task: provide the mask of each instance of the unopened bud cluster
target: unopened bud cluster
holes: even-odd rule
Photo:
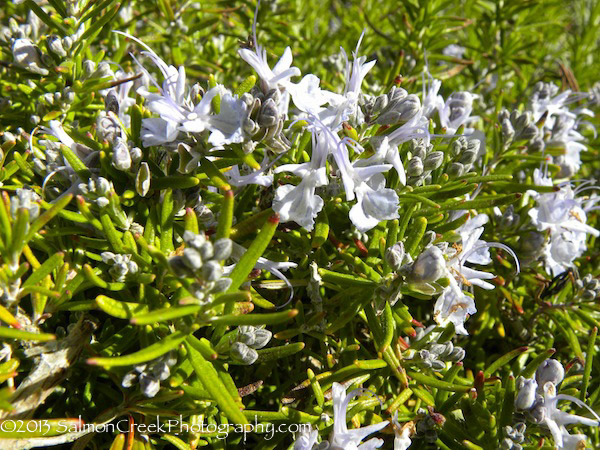
[[[600,297],[600,282],[597,278],[593,278],[591,274],[588,274],[582,278],[575,281],[575,286],[580,292],[580,298],[584,301],[593,301]]]
[[[138,384],[143,395],[149,398],[154,397],[160,389],[160,382],[168,379],[170,375],[170,368],[176,364],[178,358],[172,351],[155,360],[144,364],[134,366],[134,369],[126,374],[122,379],[121,386],[125,388],[130,388],[134,386],[137,380]]]
[[[191,285],[193,292],[189,292],[201,303],[207,303],[211,301],[211,294],[226,291],[231,284],[231,279],[223,276],[223,268],[221,263],[231,256],[233,245],[232,241],[227,238],[218,239],[214,243],[206,239],[203,233],[195,234],[187,230],[183,235],[183,239],[186,246],[181,255],[172,256],[169,260],[169,265],[174,274],[180,278],[187,277],[194,278],[195,282]]]
[[[429,184],[431,181],[431,172],[441,167],[444,161],[444,153],[440,151],[432,151],[433,147],[431,144],[427,144],[423,139],[412,139],[408,145],[408,163],[406,168],[407,180],[407,184],[414,186],[419,186],[423,184]]]
[[[121,282],[125,280],[128,275],[135,275],[139,269],[137,264],[131,260],[132,255],[126,254],[117,254],[110,252],[103,252],[101,256],[104,263],[110,266],[109,273],[115,281]]]
[[[268,344],[272,337],[272,332],[266,329],[252,326],[241,326],[238,327],[236,339],[231,345],[230,350],[230,355],[233,360],[244,365],[251,365],[257,360],[259,355],[256,350],[264,347]]]
[[[459,177],[471,171],[475,163],[479,159],[480,145],[480,141],[476,139],[468,139],[461,136],[454,141],[450,146],[450,150],[452,158],[452,162],[447,169],[447,174],[452,178]]]

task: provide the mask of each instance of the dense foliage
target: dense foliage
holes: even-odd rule
[[[599,154],[598,150],[600,1],[320,1],[238,2],[210,1],[24,0],[3,5],[0,15],[0,380],[0,448],[30,448],[67,444],[77,448],[275,448],[314,449],[431,448],[458,449],[583,448],[600,446],[600,385],[596,335],[600,325]]]

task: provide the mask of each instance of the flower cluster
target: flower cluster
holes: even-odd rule
[[[492,2],[463,3],[458,13],[444,0],[400,3],[401,17],[381,2],[256,2],[253,21],[251,5],[208,7],[200,1],[160,2],[155,9],[136,1],[26,1],[8,3],[0,14],[0,202],[0,422],[26,419],[33,424],[73,421],[74,432],[0,438],[4,446],[14,448],[94,443],[97,448],[161,447],[165,441],[180,448],[276,445],[301,450],[395,448],[503,448],[599,446],[600,436],[585,427],[598,427],[599,370],[596,341],[600,321],[598,159],[600,90],[593,56],[598,54],[598,8],[559,8],[556,2]],[[90,433],[76,414],[98,426],[129,415],[135,424],[160,423],[173,411],[181,415],[181,433]],[[253,419],[258,427],[301,422],[311,425],[297,435],[246,433]],[[568,25],[569,37],[547,31],[549,23]],[[205,424],[219,428],[217,433],[191,430]]]
[[[576,424],[591,426],[600,426],[600,417],[582,401],[569,395],[557,394],[558,386],[564,379],[565,372],[561,363],[553,359],[548,359],[541,364],[537,370],[534,378],[527,379],[522,377],[518,379],[518,391],[515,401],[515,408],[519,411],[525,411],[529,421],[538,424],[542,424],[548,428],[552,435],[555,444],[559,449],[585,448],[586,435],[581,434],[570,434],[565,425]],[[568,400],[582,407],[586,408],[591,412],[595,419],[585,417],[567,413],[559,409],[557,403],[562,400]]]

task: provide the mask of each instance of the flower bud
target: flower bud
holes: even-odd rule
[[[436,151],[431,153],[425,158],[424,165],[424,171],[432,171],[438,168],[442,165],[444,158],[444,153],[440,151]]]
[[[62,46],[67,50],[71,49],[71,48],[73,44],[73,39],[69,36],[65,36],[62,40]]]
[[[375,100],[373,106],[373,113],[377,113],[385,109],[388,104],[388,96],[386,95],[379,95]]]
[[[465,357],[466,353],[464,349],[460,347],[455,347],[449,355],[448,354],[447,360],[451,362],[458,362],[462,361]]]
[[[196,250],[192,248],[185,248],[182,255],[182,259],[184,263],[187,267],[193,271],[197,271],[202,267],[203,263],[200,253]]]
[[[132,162],[133,163],[137,164],[141,159],[143,155],[143,153],[141,149],[137,147],[134,147],[130,149],[130,154]]]
[[[222,276],[223,272],[221,265],[216,261],[207,261],[202,268],[202,275],[205,281],[216,281]]]
[[[228,290],[232,283],[232,279],[225,277],[221,277],[220,279],[215,281],[211,290],[211,292],[216,293],[224,292]]]
[[[430,347],[430,352],[435,355],[439,358],[443,358],[449,355],[454,349],[454,347],[451,341],[449,341],[444,344],[432,344]]]
[[[85,60],[83,63],[83,71],[88,77],[95,72],[96,66],[95,62],[90,60]]]
[[[157,394],[160,389],[160,381],[157,379],[144,373],[140,375],[139,381],[140,385],[140,389],[144,396],[151,398]]]
[[[15,64],[31,72],[41,75],[48,75],[49,71],[42,67],[42,63],[39,50],[33,43],[31,40],[23,38],[15,40],[12,46],[12,51]]]
[[[266,329],[260,328],[256,328],[254,335],[254,341],[251,346],[255,349],[260,349],[264,347],[268,344],[272,337],[272,332]]]
[[[449,177],[453,178],[461,176],[465,171],[465,168],[463,164],[458,162],[453,162],[448,168],[447,173]]]
[[[258,353],[253,349],[249,347],[245,344],[241,342],[234,342],[231,346],[230,351],[230,355],[232,359],[238,362],[242,363],[246,365],[250,365],[254,363],[258,358]]]
[[[527,410],[531,408],[534,404],[536,399],[536,392],[538,385],[534,379],[527,379],[520,376],[517,381],[517,385],[518,391],[517,395],[515,399],[515,408],[518,410]]]
[[[408,279],[412,282],[423,283],[431,283],[446,275],[446,264],[441,250],[435,246],[430,246],[425,249],[417,258],[413,265]]]
[[[186,230],[183,235],[183,239],[186,244],[187,245],[197,250],[200,250],[202,246],[206,241],[206,239],[203,233],[198,234],[194,234],[193,232]]]
[[[437,359],[433,359],[431,360],[430,361],[430,366],[432,370],[436,371],[440,371],[445,369],[446,368],[446,364],[442,361]]]
[[[452,156],[459,156],[462,152],[468,146],[467,142],[465,138],[461,136],[451,144],[451,152]]]
[[[116,91],[112,88],[108,93],[105,98],[105,111],[108,112],[112,112],[118,115],[120,106],[119,104],[119,100]]]
[[[214,253],[214,251],[213,246],[211,242],[208,241],[206,242],[200,246],[199,251],[204,261],[205,260],[213,259]]]
[[[225,260],[229,258],[232,252],[233,248],[233,244],[231,240],[227,238],[221,238],[214,242],[213,247],[214,253],[213,258],[216,260],[221,261]]]
[[[515,134],[515,131],[510,121],[511,120],[506,119],[501,122],[502,128],[502,135],[505,145],[509,144],[512,141]]]
[[[46,93],[41,97],[45,100],[43,101],[49,105],[53,105],[54,103],[54,97],[52,93]]]
[[[245,344],[249,346],[253,346],[255,339],[255,332],[257,328],[253,326],[239,326],[237,330],[238,335],[237,336],[237,341]]]
[[[386,260],[392,269],[396,271],[399,270],[403,263],[405,255],[405,251],[403,242],[398,242],[386,250],[385,255]]]
[[[278,110],[277,105],[272,98],[268,98],[262,103],[257,119],[258,124],[260,127],[267,128],[274,126],[278,120]]]
[[[539,131],[537,127],[533,124],[529,124],[529,125],[522,129],[519,134],[518,137],[520,139],[529,141],[537,137]]]
[[[139,167],[135,182],[136,191],[141,197],[145,197],[149,190],[150,186],[150,171],[147,162],[142,162]]]
[[[116,142],[113,148],[112,165],[119,170],[125,171],[130,169],[132,163],[131,158],[127,144],[120,139],[116,139]]]
[[[182,256],[177,255],[168,259],[169,266],[173,272],[177,277],[182,278],[188,276],[189,272],[188,266],[185,263]]]
[[[260,129],[259,125],[253,120],[250,118],[245,118],[243,122],[242,126],[244,133],[251,137],[255,135]]]
[[[29,221],[35,220],[39,215],[39,203],[41,199],[34,191],[26,188],[18,188],[16,191],[16,195],[11,198],[10,212],[13,218],[16,218],[17,212],[18,209],[23,208],[27,209],[29,214]]]
[[[542,386],[551,381],[554,385],[558,385],[564,378],[565,372],[563,367],[561,363],[554,359],[547,359],[540,365],[536,371],[536,380],[538,385]]]
[[[50,51],[60,57],[64,57],[68,55],[64,48],[61,38],[55,35],[52,35],[47,38],[46,44],[49,50]]]
[[[459,162],[465,165],[467,165],[471,164],[475,161],[477,157],[478,151],[470,150],[465,150],[461,155],[459,159]]]
[[[412,177],[420,176],[423,172],[424,167],[421,158],[415,156],[409,161],[407,169],[407,174]]]

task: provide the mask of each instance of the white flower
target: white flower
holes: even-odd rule
[[[445,327],[449,322],[453,323],[457,334],[469,335],[464,325],[469,316],[475,314],[477,311],[473,298],[463,292],[455,280],[451,277],[449,286],[445,288],[437,300],[434,307],[434,319],[441,327]]]
[[[415,139],[423,139],[426,145],[428,145],[430,140],[429,125],[429,119],[424,115],[423,107],[418,112],[405,123],[387,135],[391,145],[397,145]]]
[[[224,173],[230,184],[236,187],[242,187],[250,184],[254,184],[266,187],[271,186],[273,182],[273,176],[264,174],[269,168],[268,160],[265,155],[260,169],[253,171],[246,175],[241,175],[239,165],[235,165],[228,171]]]
[[[141,132],[142,146],[147,147],[172,142],[176,139],[179,133],[178,127],[178,123],[160,118],[144,118],[142,122],[142,128]]]
[[[238,52],[242,59],[254,68],[265,87],[265,91],[281,87],[285,88],[290,78],[301,74],[300,70],[296,67],[291,66],[293,58],[290,47],[286,47],[282,56],[273,69],[268,66],[266,49],[257,44],[256,37],[254,37],[255,45],[255,51],[248,49],[240,49]]]
[[[355,118],[359,124],[362,123],[363,117],[358,105],[362,82],[367,74],[372,68],[376,64],[376,60],[366,62],[366,56],[358,57],[358,52],[364,33],[360,37],[355,51],[353,53],[353,63],[349,62],[346,52],[343,48],[340,49],[346,64],[345,74],[346,84],[343,95],[339,96],[332,95],[329,100],[330,106],[320,112],[319,117],[331,130],[337,130],[343,123],[351,118]]]
[[[306,74],[298,84],[290,83],[287,86],[287,90],[290,92],[294,105],[301,111],[314,114],[318,114],[325,109],[321,106],[327,103],[340,103],[344,100],[343,96],[324,90],[319,87],[320,82],[319,78],[312,74]]]
[[[406,450],[411,446],[412,442],[410,438],[411,433],[414,431],[414,423],[410,422],[401,427],[398,421],[398,412],[396,411],[392,420],[394,427],[395,436],[394,441],[394,450]]]
[[[160,118],[143,119],[142,141],[144,146],[158,145],[173,142],[177,137],[179,131],[198,133],[208,130],[212,131],[209,142],[216,146],[232,143],[240,143],[243,139],[241,126],[246,106],[242,101],[233,96],[222,86],[216,86],[206,92],[198,104],[194,106],[186,85],[185,67],[181,66],[177,69],[173,66],[167,64],[143,42],[128,34],[116,31],[140,44],[147,50],[140,53],[150,58],[163,75],[164,81],[160,87],[142,65],[136,60],[141,69],[158,89],[159,93],[150,92],[146,87],[141,87],[136,91],[146,98],[146,107],[151,111],[158,114]],[[221,111],[219,115],[211,115],[211,102],[216,95],[221,95]]]
[[[440,80],[434,79],[428,71],[425,71],[423,75],[423,92],[422,96],[423,114],[426,117],[431,117],[433,113],[444,106],[444,99],[439,93],[442,84]],[[425,80],[425,74],[427,77],[427,83]]]
[[[312,450],[317,441],[318,435],[318,430],[312,430],[312,426],[308,425],[308,427],[303,427],[300,432],[294,444],[293,450]]]
[[[517,387],[518,391],[514,404],[516,409],[520,411],[523,410],[528,410],[532,408],[535,403],[538,385],[535,379],[528,379],[520,376],[517,380]]]
[[[296,186],[288,184],[277,188],[273,204],[273,208],[280,216],[282,222],[294,221],[309,231],[313,229],[314,225],[314,220],[323,207],[324,203],[323,199],[314,193],[317,186],[325,186],[328,182],[326,174],[326,169],[324,167],[314,170],[310,170],[303,167],[298,167],[293,173],[298,174],[303,173],[301,182]]]
[[[442,50],[442,54],[448,56],[461,59],[463,56],[466,50],[465,48],[459,45],[455,44],[450,44]]]
[[[328,151],[327,147],[328,143],[324,137],[324,133],[315,130],[312,135],[313,149],[310,163],[282,165],[275,169],[275,173],[290,172],[302,178],[301,182],[296,186],[290,185],[284,185],[277,188],[273,204],[273,210],[279,213],[282,222],[293,221],[310,231],[314,226],[314,220],[323,207],[324,203],[323,199],[314,193],[316,188],[328,184],[325,163]]]
[[[346,423],[347,421],[346,415],[348,406],[351,400],[360,392],[359,390],[353,391],[346,395],[346,390],[341,384],[334,382],[332,386],[333,405],[334,415],[334,427],[329,439],[330,446],[328,450],[365,450],[374,448],[378,448],[383,444],[383,440],[374,438],[369,440],[363,444],[359,445],[367,436],[381,430],[387,426],[389,422],[385,421],[358,429],[348,430]]]
[[[355,189],[357,202],[351,209],[349,215],[352,222],[359,231],[365,232],[375,227],[380,221],[395,219],[399,217],[398,210],[398,198],[397,193],[393,190],[385,187],[385,179],[381,174],[377,174],[369,178],[367,182],[360,183]]]
[[[520,377],[517,385],[519,390],[515,402],[515,408],[528,411],[530,417],[534,422],[546,425],[552,434],[556,448],[561,449],[580,449],[585,448],[586,436],[581,434],[570,435],[565,425],[580,424],[588,426],[600,426],[600,418],[593,410],[582,401],[569,395],[557,394],[557,385],[563,381],[565,372],[559,361],[549,359],[543,362],[536,371],[536,379],[525,379]],[[575,403],[579,406],[588,409],[593,415],[594,419],[568,413],[558,408],[558,402],[562,400],[567,400]]]
[[[580,424],[588,426],[600,426],[600,417],[584,403],[578,399],[568,395],[560,394],[556,395],[556,386],[551,382],[547,382],[542,386],[543,402],[541,406],[543,412],[544,422],[552,434],[555,444],[559,449],[576,448],[580,448],[581,442],[585,443],[585,435],[573,435],[569,434],[565,426],[571,424]],[[559,409],[557,405],[559,400],[568,400],[574,402],[579,406],[587,408],[594,416],[596,420],[565,412]]]
[[[469,285],[474,285],[489,290],[494,289],[495,286],[483,280],[495,278],[495,275],[464,266],[465,262],[481,265],[487,265],[492,262],[489,253],[489,247],[492,245],[480,239],[484,231],[484,225],[489,221],[489,217],[485,214],[478,214],[478,215],[466,221],[457,231],[461,237],[461,242],[460,251],[452,258],[448,262],[448,267],[451,273],[463,283]]]
[[[199,133],[211,127],[211,120],[214,118],[210,115],[212,108],[212,101],[214,97],[227,91],[220,85],[212,88],[204,94],[202,98],[198,104],[194,106],[193,111],[186,114],[185,120],[181,122],[179,129],[186,132],[195,133]]]
[[[386,136],[379,144],[374,155],[367,159],[360,159],[354,163],[354,167],[363,167],[372,165],[385,163],[392,164],[398,174],[400,183],[406,186],[406,174],[399,154],[398,147],[389,143],[389,138]]]
[[[215,146],[221,146],[233,143],[241,143],[244,139],[242,125],[246,112],[246,104],[240,99],[231,95],[228,91],[221,97],[220,108],[220,112],[217,116],[212,116],[209,121],[211,131],[212,131],[208,141]]]
[[[573,264],[574,259],[578,258],[586,249],[587,234],[600,237],[600,231],[586,224],[587,219],[586,210],[590,210],[595,200],[591,202],[585,202],[575,196],[578,191],[571,188],[570,183],[562,186],[558,192],[550,193],[531,193],[532,197],[536,199],[537,206],[529,211],[529,215],[539,231],[549,231],[550,237],[549,243],[544,250],[544,254],[547,270],[555,276],[563,272]],[[537,169],[534,172],[534,180],[537,185],[552,186],[552,180],[548,177],[543,176],[541,171]]]

